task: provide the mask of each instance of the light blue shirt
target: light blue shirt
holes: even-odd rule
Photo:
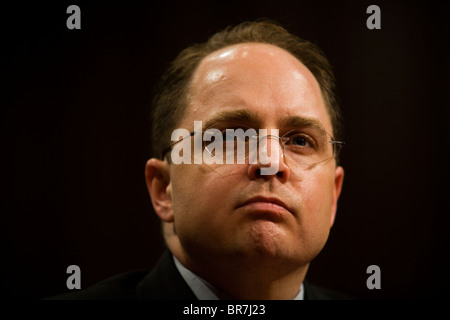
[[[174,261],[176,267],[185,281],[193,292],[197,299],[202,300],[232,300],[233,298],[228,295],[205,280],[193,273],[189,270],[177,259],[173,256]],[[302,284],[297,295],[295,296],[293,300],[304,300],[304,288],[303,284]]]

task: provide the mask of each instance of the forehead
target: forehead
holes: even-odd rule
[[[314,76],[301,62],[289,53],[282,49],[268,44],[247,43],[230,46],[212,53],[203,59],[193,76],[189,92],[188,105],[183,122],[185,126],[192,127],[194,120],[200,120],[205,121],[214,116],[225,111],[246,110],[262,119],[261,126],[278,127],[288,117],[298,116],[318,120],[327,131],[331,132],[331,124],[321,95],[320,88]]]

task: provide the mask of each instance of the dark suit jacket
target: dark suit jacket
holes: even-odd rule
[[[154,268],[150,272],[146,271],[136,271],[124,273],[105,280],[85,289],[74,291],[49,298],[49,299],[68,300],[164,300],[196,300],[196,297],[178,271],[174,263],[170,252],[166,251],[162,256]],[[348,297],[329,290],[318,287],[310,284],[305,281],[304,285],[305,293],[305,300],[335,300],[348,299]]]

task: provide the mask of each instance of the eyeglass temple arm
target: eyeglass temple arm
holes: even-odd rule
[[[338,144],[342,146],[346,144],[346,143],[342,141],[330,140],[329,143],[336,144]]]
[[[164,149],[162,151],[160,160],[164,160],[165,154],[171,150],[173,146],[187,138],[192,136],[196,134],[196,133],[197,132],[193,131],[189,133],[189,135],[173,143]]]

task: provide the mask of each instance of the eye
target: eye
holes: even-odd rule
[[[307,146],[307,141],[304,137],[300,136],[297,136],[292,139],[292,144],[304,147]]]
[[[223,142],[227,142],[242,141],[248,142],[250,136],[257,136],[256,130],[255,132],[253,128],[253,132],[248,130],[252,130],[251,128],[245,127],[240,126],[238,127],[229,127],[226,129],[221,130],[222,138],[223,138]]]
[[[234,141],[235,137],[233,131],[227,130],[222,130],[222,135],[224,143],[225,142],[230,142]]]
[[[304,133],[299,132],[295,132],[287,135],[286,143],[284,144],[291,146],[303,148],[315,148],[316,144],[314,143],[314,139],[308,135]]]

